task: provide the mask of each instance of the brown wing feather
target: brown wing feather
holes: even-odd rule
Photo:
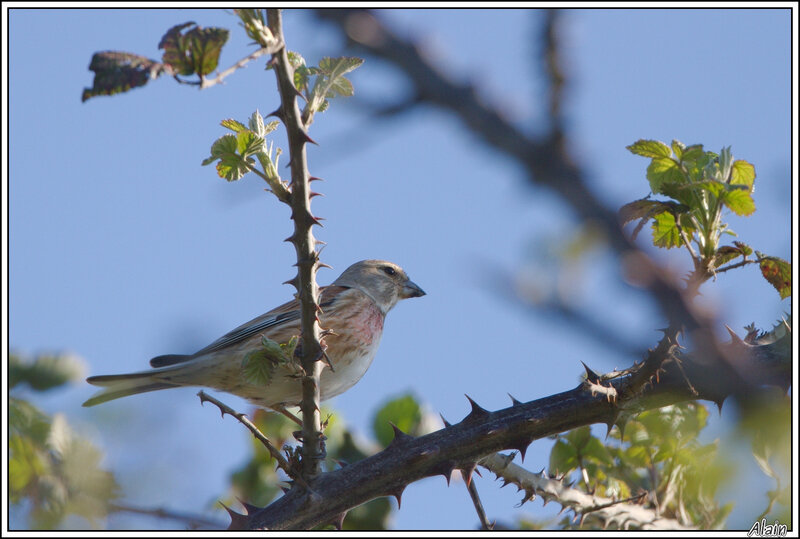
[[[237,327],[194,354],[185,356],[175,355],[159,356],[151,360],[151,366],[159,367],[181,363],[202,355],[239,343],[257,333],[268,330],[272,332],[284,329],[290,325],[299,326],[298,322],[300,318],[300,308],[298,300],[294,299],[279,306]],[[331,286],[320,287],[320,304],[323,309],[331,307],[340,293],[349,287]]]

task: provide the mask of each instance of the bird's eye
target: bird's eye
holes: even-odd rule
[[[381,268],[387,275],[392,276],[394,276],[396,274],[396,270],[393,268],[389,266],[384,266]]]

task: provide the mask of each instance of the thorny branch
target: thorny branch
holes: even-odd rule
[[[198,394],[202,403],[207,401],[217,406],[223,415],[227,413],[236,419],[246,427],[257,440],[261,442],[275,460],[280,468],[290,477],[302,485],[307,486],[301,477],[297,476],[290,464],[283,455],[256,426],[249,419],[245,414],[236,411],[215,398],[200,390]]]
[[[301,306],[302,332],[301,338],[302,348],[301,362],[304,372],[302,379],[303,396],[301,408],[303,418],[302,437],[302,457],[303,474],[307,479],[319,473],[324,455],[324,446],[319,407],[320,399],[319,379],[323,366],[321,360],[324,354],[321,342],[321,331],[318,319],[320,308],[318,304],[319,289],[315,277],[320,264],[312,227],[319,222],[310,212],[309,172],[307,167],[306,144],[312,141],[305,130],[297,102],[298,93],[293,83],[293,70],[288,58],[286,47],[282,46],[272,56],[271,62],[276,75],[281,102],[279,110],[274,113],[284,124],[287,132],[291,171],[291,206],[295,229],[289,240],[295,247],[297,258],[297,276],[290,281],[297,290]],[[280,43],[284,44],[281,13],[279,9],[267,9],[268,28]]]
[[[585,425],[604,422],[609,429],[630,414],[687,400],[703,399],[721,403],[737,382],[724,371],[708,367],[703,357],[684,358],[683,366],[698,395],[688,389],[683,375],[673,362],[664,363],[657,383],[648,380],[643,391],[637,394],[622,391],[629,382],[630,373],[595,374],[593,381],[587,380],[574,389],[526,403],[514,401],[510,408],[489,412],[472,402],[472,410],[461,422],[421,437],[414,437],[396,430],[393,442],[382,452],[337,470],[318,475],[309,482],[313,495],[304,489],[294,488],[264,509],[248,513],[240,522],[249,529],[305,529],[336,521],[348,510],[377,497],[394,495],[399,501],[406,486],[422,478],[442,474],[447,480],[456,468],[470,475],[479,459],[505,449],[515,449],[523,455],[532,441]],[[762,384],[772,384],[791,379],[791,335],[788,329],[777,341],[753,345],[735,341],[728,346],[741,349],[738,368],[747,374],[754,390]]]
[[[582,521],[590,515],[600,520],[605,527],[617,527],[626,529],[632,526],[644,530],[686,530],[693,529],[676,520],[660,517],[657,511],[632,502],[641,497],[621,500],[597,496],[572,487],[565,483],[564,479],[549,477],[543,472],[533,473],[512,462],[514,456],[495,453],[479,460],[478,464],[494,473],[497,477],[503,479],[503,485],[515,484],[519,490],[524,490],[525,495],[520,504],[532,500],[538,495],[547,502],[554,501],[566,509],[573,511],[574,517]]]

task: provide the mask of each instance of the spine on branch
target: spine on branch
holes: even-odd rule
[[[309,187],[310,176],[307,165],[306,144],[311,140],[305,130],[297,100],[298,93],[293,82],[293,69],[285,46],[273,53],[271,61],[276,75],[281,104],[279,118],[286,126],[291,165],[290,202],[295,230],[289,239],[295,248],[297,257],[297,276],[289,282],[296,286],[302,312],[302,351],[301,362],[304,372],[302,380],[303,396],[301,407],[303,419],[302,437],[303,475],[310,478],[320,472],[324,451],[319,407],[320,397],[319,379],[323,365],[320,361],[323,352],[318,314],[320,310],[318,303],[319,290],[316,280],[316,272],[320,265],[312,226],[319,223],[311,212],[310,205],[311,193]],[[268,29],[284,44],[281,13],[279,9],[267,9]]]

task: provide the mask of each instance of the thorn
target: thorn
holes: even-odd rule
[[[445,477],[448,487],[450,484],[450,478],[455,467],[453,463],[449,461],[443,461],[440,465],[436,467],[434,471],[434,475],[442,475]]]
[[[244,507],[247,515],[251,515],[256,512],[262,508],[258,507],[243,501],[240,498],[236,497],[237,501]]]
[[[303,139],[306,143],[311,143],[317,145],[318,145],[305,131],[301,130],[300,132]]]
[[[472,463],[460,469],[463,477],[467,486],[471,485],[472,475],[476,468],[476,463]]]
[[[231,519],[231,522],[227,530],[245,530],[247,526],[248,520],[246,516],[238,513],[226,506],[223,502],[219,501],[218,503],[223,506],[228,513]]]
[[[598,383],[600,382],[600,378],[598,374],[591,369],[582,361],[581,361],[586,371],[587,375],[587,379],[591,382]]]
[[[285,116],[283,110],[283,106],[279,107],[274,111],[268,114],[267,113],[267,117],[275,117],[285,123]]]
[[[521,405],[522,403],[509,393],[507,393],[510,398],[512,401],[512,405],[514,406]]]
[[[325,263],[319,262],[318,262],[317,266],[317,270],[321,268],[333,269],[332,266],[329,265]],[[321,242],[324,243],[326,242]]]
[[[317,196],[322,196],[324,197],[325,195],[321,193],[313,191],[310,191],[308,195],[309,198],[313,198]]]
[[[394,496],[397,501],[398,505],[398,510],[400,509],[401,505],[401,499],[405,486],[401,486],[399,487],[393,491],[388,493],[389,495]]]
[[[400,444],[410,440],[414,438],[414,437],[404,432],[392,422],[390,420],[389,423],[392,428],[394,433],[394,437],[390,445],[391,446],[395,444]]]
[[[465,417],[465,420],[470,421],[482,419],[488,416],[489,412],[480,406],[472,399],[468,395],[464,394],[469,401],[471,406],[471,410],[469,414]]]
[[[325,181],[321,178],[313,176],[309,176],[308,180],[309,182],[316,181]]]
[[[526,440],[519,440],[521,441],[512,442],[507,446],[518,451],[520,455],[522,463],[524,461],[525,455],[530,442]]]
[[[440,412],[440,417],[442,420],[445,427],[446,428],[452,426],[443,416]]]
[[[726,323],[725,327],[729,333],[731,337],[732,341],[731,344],[740,345],[744,344],[744,341],[738,336],[734,330],[732,330]]]
[[[612,429],[614,425],[614,421],[612,420],[606,423],[607,428],[607,432],[605,436],[605,440],[607,441]]]

